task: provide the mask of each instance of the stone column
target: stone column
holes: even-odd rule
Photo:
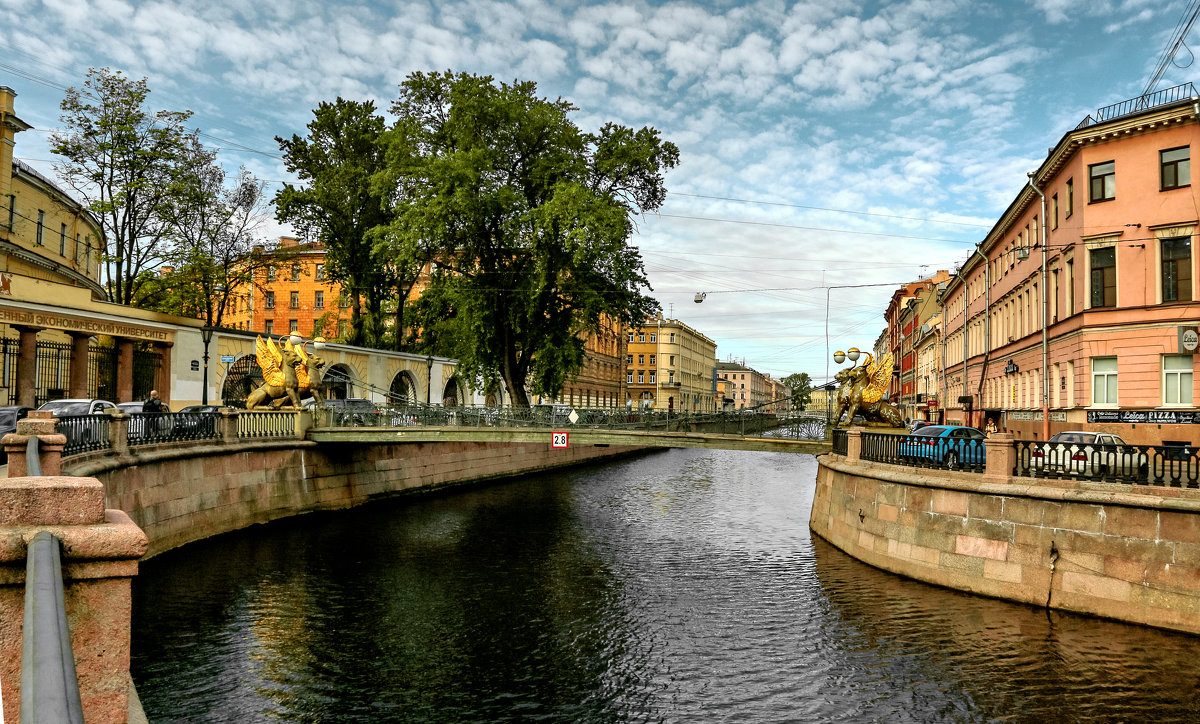
[[[988,478],[996,479],[1003,478],[1006,482],[1012,477],[1016,462],[1016,452],[1013,446],[1014,434],[1010,433],[993,433],[984,441],[985,447],[986,461],[984,475]]]
[[[131,416],[123,412],[109,413],[110,417],[109,432],[109,442],[112,453],[120,455],[128,452],[128,433]]]
[[[851,427],[846,430],[847,434],[847,450],[846,461],[858,461],[861,457],[863,427]]]
[[[0,591],[0,688],[7,722],[20,720],[26,558],[27,546],[37,532],[46,530],[62,541],[64,601],[85,720],[90,723],[125,722],[129,717],[131,685],[130,672],[131,579],[137,572],[137,561],[147,551],[147,536],[123,511],[104,509],[105,491],[97,479],[59,476],[13,477],[0,481]],[[18,428],[18,434],[29,434],[44,424],[42,418],[34,418],[31,424]]]
[[[155,383],[155,388],[159,391],[162,402],[169,405],[171,398],[171,388],[173,375],[171,353],[173,343],[169,342],[157,343],[156,346],[161,355],[161,363],[156,376]]]
[[[134,340],[126,338],[117,338],[118,359],[117,380],[117,399],[113,402],[128,402],[133,401]]]
[[[39,459],[42,476],[58,476],[61,472],[61,454],[66,441],[65,436],[56,432],[57,423],[51,411],[34,410],[29,413],[28,417],[17,422],[17,432],[6,434],[1,441],[7,454],[8,464],[7,469],[9,478],[26,476],[29,468],[27,457],[28,442],[31,435],[39,438]]]
[[[36,407],[36,335],[39,329],[13,325],[19,331],[19,351],[16,366],[16,376],[17,398],[16,404],[31,407]]]
[[[93,396],[89,394],[88,385],[89,347],[90,336],[82,333],[70,333],[72,344],[71,360],[69,374],[69,384],[68,396],[72,398],[89,398]]]
[[[238,421],[239,413],[236,409],[230,408],[221,408],[219,411],[220,416],[219,425],[221,440],[224,444],[236,444],[238,441]]]

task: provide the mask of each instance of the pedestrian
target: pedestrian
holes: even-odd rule
[[[160,398],[157,390],[153,390],[150,392],[150,396],[143,404],[143,413],[160,413],[165,412],[166,407]]]
[[[989,418],[986,424],[986,433],[989,437],[997,433],[997,427],[994,419]]]

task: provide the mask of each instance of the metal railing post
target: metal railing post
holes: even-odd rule
[[[47,531],[39,531],[28,544],[24,617],[21,695],[21,724],[83,724],[82,704],[65,610],[60,540]]]

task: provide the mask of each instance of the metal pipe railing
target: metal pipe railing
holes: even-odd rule
[[[84,724],[82,706],[65,607],[60,540],[47,531],[40,531],[34,536],[27,549],[26,591],[24,612],[21,693],[21,724]]]

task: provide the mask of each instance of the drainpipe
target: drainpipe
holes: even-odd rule
[[[1041,248],[1042,331],[1042,412],[1043,416],[1042,435],[1042,441],[1049,440],[1049,414],[1048,403],[1049,381],[1047,376],[1048,368],[1048,331],[1047,327],[1048,317],[1046,226],[1046,199],[1044,194],[1035,184],[1034,179],[1037,171],[1031,171],[1027,173],[1029,187],[1039,195],[1041,202],[1040,244]]]

